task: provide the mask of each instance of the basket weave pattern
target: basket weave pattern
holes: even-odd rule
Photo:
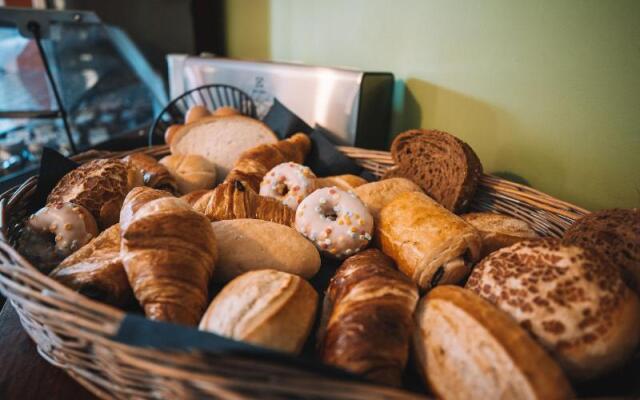
[[[91,300],[67,288],[39,272],[12,247],[19,227],[26,216],[25,205],[35,189],[36,177],[0,195],[0,290],[14,306],[24,328],[37,345],[39,353],[49,362],[62,368],[100,398],[192,398],[209,397],[231,399],[260,398],[293,398],[372,399],[381,398],[394,399],[417,398],[413,393],[361,383],[324,378],[291,368],[236,357],[220,356],[214,359],[196,353],[159,351],[124,345],[111,340],[117,331],[124,316],[124,312]],[[587,211],[527,187],[485,174],[470,209],[474,211],[494,211],[526,220],[541,236],[559,237],[569,225]],[[389,153],[341,146],[340,151],[378,177],[394,164]],[[74,158],[78,163],[101,157],[123,157],[133,152],[118,153],[91,151]],[[168,146],[158,146],[135,151],[158,157],[168,154]]]

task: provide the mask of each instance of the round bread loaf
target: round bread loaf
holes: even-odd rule
[[[564,242],[595,250],[612,261],[621,268],[623,279],[640,296],[640,209],[611,209],[596,212],[586,215],[576,222],[564,233]]]
[[[531,337],[509,316],[473,293],[460,287],[444,285],[435,288],[421,300],[415,313],[416,327],[414,338],[415,357],[422,376],[438,397],[444,399],[564,399],[573,398],[572,389],[561,369]]]
[[[552,354],[571,377],[578,380],[587,379],[600,375],[624,363],[632,355],[640,337],[640,303],[636,295],[625,286],[616,267],[596,253],[576,246],[563,245],[560,240],[548,238],[524,241],[492,253],[476,266],[465,286],[508,313],[535,337]]]
[[[411,180],[419,185],[425,193],[451,211],[458,213],[466,208],[476,191],[483,170],[479,159],[471,147],[461,140],[448,133],[435,130],[418,130],[403,132],[395,138],[391,147],[391,153],[397,167],[390,170],[386,177],[404,177]]]

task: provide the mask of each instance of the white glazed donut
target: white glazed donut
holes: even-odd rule
[[[322,251],[338,258],[344,258],[356,253],[365,247],[371,239],[373,228],[373,218],[364,204],[353,192],[346,192],[335,187],[328,187],[316,190],[302,201],[297,210],[295,220],[295,226],[298,231],[312,241]]]
[[[314,189],[314,184],[316,177],[312,171],[307,167],[293,162],[285,162],[274,167],[266,174],[261,183],[259,194],[262,196],[275,198],[279,200],[288,207],[295,210],[303,199],[311,193]]]
[[[62,255],[68,255],[81,247],[98,234],[97,224],[94,218],[86,208],[72,203],[61,203],[63,204],[49,205],[44,207],[30,217],[28,223],[31,228],[37,231],[44,232],[49,232],[54,235],[56,251]]]

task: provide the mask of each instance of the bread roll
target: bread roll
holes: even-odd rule
[[[376,220],[382,208],[401,194],[407,192],[422,192],[419,186],[407,179],[403,178],[391,178],[365,184],[354,189],[354,193],[358,196],[369,210]]]
[[[221,118],[217,117],[207,117],[186,125],[177,132],[171,144],[171,154],[194,154],[202,156],[215,165],[217,169],[217,179],[224,179],[242,153],[258,145],[277,142],[277,137],[265,124],[253,118],[238,115]]]
[[[404,192],[380,210],[376,232],[382,251],[396,261],[399,269],[413,280],[423,291],[439,284],[456,283],[464,279],[480,256],[481,244],[480,234],[475,228],[437,203],[422,192]]]
[[[166,167],[169,172],[175,179],[177,183],[179,191],[184,194],[199,190],[210,189],[215,185],[216,177],[216,166],[202,156],[190,154],[185,155],[171,155],[161,158],[160,163]]]
[[[367,183],[367,181],[363,178],[355,175],[349,174],[345,174],[343,175],[332,176],[321,178],[317,178],[315,183],[316,188],[329,187],[337,187],[342,190],[346,191],[353,190],[358,187]]]
[[[211,115],[217,117],[225,117],[237,115],[240,115],[240,112],[234,108],[229,106],[223,106],[213,111]]]
[[[123,161],[131,163],[135,167],[139,169],[143,177],[143,181],[144,185],[153,188],[163,190],[174,193],[179,189],[175,178],[170,173],[167,168],[152,157],[142,153],[135,153],[123,158]]]
[[[209,110],[205,106],[201,105],[196,105],[189,108],[186,114],[185,119],[185,124],[187,124],[198,121],[210,115]]]
[[[392,261],[377,249],[368,249],[347,259],[332,278],[326,293],[323,310],[323,323],[318,336],[320,356],[324,362],[362,375],[374,382],[396,386],[401,385],[403,371],[407,361],[413,325],[412,317],[418,298],[417,288],[407,277],[395,269]]]
[[[245,273],[226,285],[209,306],[199,325],[199,329],[211,332],[238,340],[284,352],[298,354],[304,345],[313,324],[317,306],[317,294],[310,284],[298,276],[275,270],[263,269]]]
[[[387,177],[405,177],[418,184],[424,191],[428,195],[449,210],[458,213],[465,209],[474,195],[482,174],[482,166],[475,152],[463,141],[448,133],[435,130],[411,130],[398,135],[394,140],[391,147],[391,154],[397,166],[388,172]]]
[[[95,218],[101,231],[118,222],[120,210],[126,195],[132,188],[143,185],[143,178],[141,172],[129,163],[115,159],[96,159],[86,163],[66,174],[52,190],[47,199],[47,205],[54,205],[69,202],[85,207]]]
[[[272,269],[298,275],[308,279],[314,276],[320,268],[320,256],[314,245],[307,240],[292,228],[276,223],[254,219],[236,219],[214,222],[212,224],[218,245],[219,253],[214,280],[226,282],[248,271],[259,269]]]
[[[169,145],[171,144],[176,134],[183,126],[182,124],[174,124],[169,126],[166,130],[164,136],[165,142],[168,146]]]
[[[476,266],[465,286],[508,313],[538,340],[552,355],[572,378],[580,380],[592,378],[603,374],[624,363],[632,355],[640,337],[640,303],[637,296],[624,284],[616,267],[596,253],[576,246],[563,245],[559,239],[548,238],[524,241],[492,253]]]
[[[422,376],[439,399],[536,399],[545,400],[574,398],[571,386],[558,366],[532,338],[507,315],[471,292],[458,287],[445,285],[436,288],[421,300],[415,314],[417,328],[414,337],[415,356]]]
[[[461,218],[472,225],[479,231],[482,238],[482,258],[501,248],[509,246],[523,240],[537,238],[538,236],[534,230],[525,222],[519,219],[500,214],[485,212],[479,212],[475,213],[461,214]]]
[[[583,217],[571,226],[564,234],[564,241],[569,244],[573,244],[594,250],[610,260],[621,269],[623,280],[640,296],[640,209],[612,209],[595,212]]]

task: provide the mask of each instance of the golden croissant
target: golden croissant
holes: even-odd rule
[[[272,144],[263,144],[250,149],[244,152],[235,164],[234,167],[226,177],[225,182],[240,181],[256,192],[259,192],[260,183],[269,170],[281,163],[288,162],[303,163],[311,148],[311,142],[308,136],[302,133],[297,133],[289,138]]]
[[[208,286],[212,276],[217,255],[217,247],[214,233],[209,220],[201,214],[194,211],[188,203],[175,197],[159,197],[144,203],[145,196],[152,198],[162,193],[153,193],[147,188],[141,188],[130,193],[125,200],[121,220],[121,244],[120,255],[130,284],[136,298],[144,310],[146,316],[151,319],[191,325],[197,325],[208,303]]]
[[[275,199],[261,196],[252,190],[247,188],[241,181],[235,181],[233,182],[225,182],[221,184],[215,189],[208,192],[200,197],[193,205],[193,209],[203,214],[212,221],[246,218],[269,221],[289,226],[293,225],[296,212]]]

